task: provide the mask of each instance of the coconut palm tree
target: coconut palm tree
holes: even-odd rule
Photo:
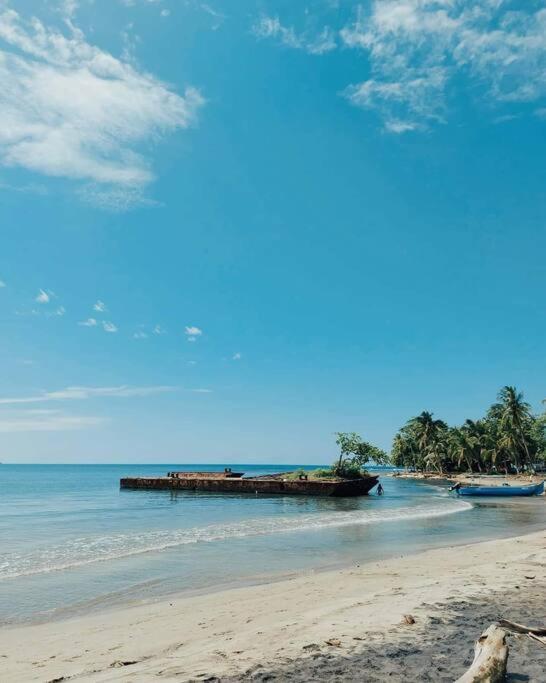
[[[447,433],[447,424],[443,421],[438,419],[434,419],[433,414],[427,411],[423,411],[420,415],[409,420],[408,425],[413,428],[417,444],[426,463],[432,465],[441,473],[443,472],[442,462],[447,452],[445,437]]]
[[[514,386],[504,386],[498,394],[498,403],[492,407],[499,417],[501,431],[500,442],[504,448],[512,454],[518,467],[525,462],[529,463],[531,459],[527,433],[532,420],[530,405],[523,400],[523,394],[518,392]]]

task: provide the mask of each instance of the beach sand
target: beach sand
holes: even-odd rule
[[[129,682],[209,680],[232,681],[454,681],[470,665],[475,640],[488,625],[500,618],[546,627],[546,531],[521,537],[434,550],[329,572],[306,574],[287,580],[202,595],[178,595],[154,604],[143,604],[51,623],[0,629],[0,679],[3,683],[39,681],[124,681]],[[546,678],[546,648],[524,636],[510,636],[509,681],[545,682]],[[415,624],[403,624],[403,615],[413,615]]]

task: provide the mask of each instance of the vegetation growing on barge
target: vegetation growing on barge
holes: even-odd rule
[[[289,478],[296,479],[302,477],[313,479],[335,478],[344,479],[357,479],[367,475],[366,466],[370,461],[376,464],[387,464],[390,458],[386,452],[364,440],[355,432],[337,432],[335,435],[340,454],[332,466],[310,470],[299,469],[286,475]]]

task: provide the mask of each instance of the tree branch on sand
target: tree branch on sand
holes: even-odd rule
[[[508,647],[506,644],[506,631],[495,624],[492,624],[485,630],[477,641],[475,647],[475,654],[473,662],[471,666],[463,676],[458,679],[455,683],[500,683],[505,681],[508,656]]]

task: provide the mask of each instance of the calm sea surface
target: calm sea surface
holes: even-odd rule
[[[172,469],[219,469],[213,465],[160,465],[0,466],[0,624],[55,618],[119,604],[154,599],[175,591],[206,591],[229,585],[256,583],[286,576],[302,570],[318,570],[378,559],[431,547],[526,533],[546,527],[545,498],[459,500],[442,487],[384,477],[385,495],[356,498],[325,499],[308,497],[228,495],[186,492],[119,490],[119,478],[128,475],[161,475]],[[230,465],[235,469],[256,474],[287,470],[295,466],[266,466]]]

